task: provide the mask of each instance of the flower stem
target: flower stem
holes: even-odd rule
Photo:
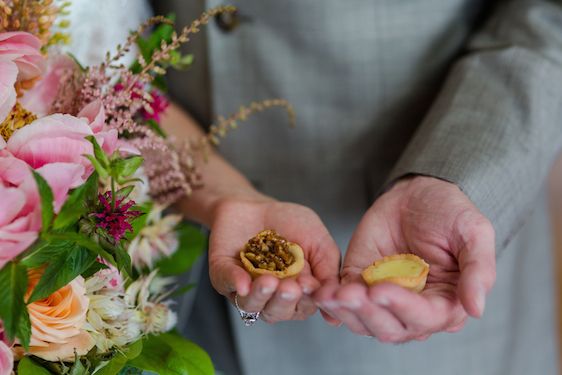
[[[112,194],[111,201],[111,206],[112,212],[115,208],[115,204],[116,202],[115,195],[115,180],[112,176],[111,178],[111,196]]]

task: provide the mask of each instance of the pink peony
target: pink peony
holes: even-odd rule
[[[82,155],[94,153],[92,145],[85,137],[93,134],[105,152],[109,154],[113,152],[117,146],[118,138],[116,129],[106,129],[104,122],[105,115],[100,101],[95,101],[84,108],[78,116],[55,114],[41,118],[15,132],[8,141],[6,149],[16,157],[24,161],[34,168],[39,168],[48,164],[60,162],[81,165],[85,168],[84,181],[89,175],[93,169],[89,161]]]
[[[41,43],[39,39],[30,33],[24,32],[5,32],[0,34],[0,61],[6,61],[13,62],[17,65],[18,73],[17,82],[27,81],[34,79],[43,73],[46,65],[45,60],[40,51]]]
[[[10,61],[0,61],[0,124],[8,116],[16,101],[16,91],[14,86],[15,84],[18,72],[16,64]]]
[[[1,151],[0,156],[0,207],[0,268],[22,252],[34,242],[41,227],[40,200],[35,181],[30,171],[30,167],[24,162],[15,158],[5,151]],[[80,165],[67,163],[52,163],[44,166],[36,170],[45,178],[53,191],[55,212],[58,212],[66,199],[69,190],[78,186],[82,183],[82,176],[84,172],[84,167]]]
[[[67,55],[55,55],[48,59],[47,69],[41,80],[36,83],[32,88],[26,91],[20,101],[24,108],[32,112],[40,117],[50,114],[53,103],[61,87],[62,80],[72,74],[74,70],[78,69],[77,65],[73,59]]]

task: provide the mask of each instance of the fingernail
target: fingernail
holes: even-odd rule
[[[282,291],[281,296],[282,299],[290,301],[295,299],[296,298],[295,294],[294,294],[290,292],[283,292]]]
[[[378,304],[384,307],[388,307],[390,304],[390,302],[388,298],[384,296],[381,296],[376,299],[377,304]]]
[[[261,293],[264,294],[269,294],[273,293],[274,289],[270,287],[261,287],[260,290]]]
[[[308,287],[309,286],[304,286],[303,289],[303,293],[307,295],[310,295],[312,292],[312,288]]]

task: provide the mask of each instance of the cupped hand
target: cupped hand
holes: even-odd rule
[[[232,300],[237,292],[240,309],[250,312],[261,311],[262,320],[272,323],[287,320],[302,320],[315,313],[317,309],[311,295],[325,282],[339,280],[340,251],[318,216],[309,208],[296,204],[280,202],[261,196],[260,197],[228,199],[217,205],[211,230],[209,253],[209,264],[211,281],[216,291]],[[272,229],[288,240],[301,246],[305,256],[305,266],[297,278],[280,279],[269,275],[263,275],[253,280],[240,261],[239,253],[249,239],[264,229]]]
[[[415,339],[424,340],[432,334],[441,331],[454,332],[460,330],[469,315],[479,318],[484,310],[486,295],[495,282],[495,246],[494,231],[491,224],[456,185],[434,178],[418,176],[400,181],[390,190],[379,198],[366,213],[353,235],[343,264],[341,285],[334,283],[327,284],[317,291],[315,298],[324,311],[342,322],[355,333],[377,337],[380,341],[397,343]],[[425,290],[418,294],[396,285],[386,283],[369,287],[361,280],[361,271],[379,258],[398,253],[414,253],[431,265]]]

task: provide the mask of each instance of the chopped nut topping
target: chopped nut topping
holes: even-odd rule
[[[249,240],[245,247],[245,257],[252,263],[255,268],[264,269],[272,271],[282,271],[286,269],[295,262],[295,258],[289,249],[289,245],[288,241],[273,230],[264,230]]]

